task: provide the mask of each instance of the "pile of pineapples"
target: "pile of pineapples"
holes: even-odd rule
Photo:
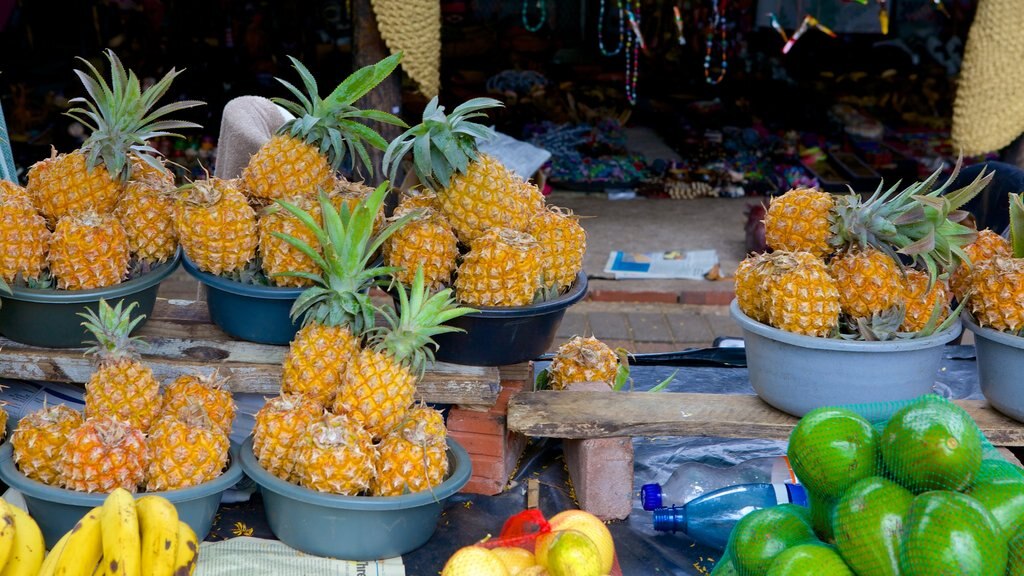
[[[78,71],[89,97],[72,99],[78,106],[67,113],[92,130],[79,150],[42,160],[30,167],[26,188],[11,182],[0,182],[0,244],[5,248],[0,256],[0,278],[7,282],[39,288],[54,287],[74,291],[115,285],[171,257],[177,248],[176,235],[168,217],[175,180],[146,142],[159,136],[177,136],[166,131],[200,126],[194,123],[167,119],[167,115],[203,103],[194,101],[177,101],[152,109],[180,72],[173,69],[151,87],[142,91],[135,73],[126,71],[114,53],[107,51],[112,76],[109,84],[90,62],[84,61],[90,73]]]
[[[867,200],[854,193],[837,196],[816,190],[796,189],[772,199],[765,218],[766,242],[773,252],[751,255],[741,262],[736,273],[736,294],[739,307],[750,318],[783,330],[811,336],[875,340],[928,336],[956,319],[950,308],[949,276],[962,262],[972,260],[971,247],[979,234],[962,222],[968,214],[958,209],[986,186],[992,175],[981,174],[973,183],[954,191],[947,190],[959,171],[959,163],[945,185],[933,190],[940,172],[897,193],[896,187],[885,190],[881,187]]]
[[[230,392],[222,387],[223,381],[214,376],[181,375],[162,390],[150,368],[141,363],[137,355],[137,339],[128,335],[143,317],[131,317],[135,302],[123,309],[121,302],[112,308],[101,299],[98,312],[87,311],[85,325],[96,337],[95,346],[90,351],[98,356],[99,366],[86,385],[84,414],[63,404],[47,406],[22,418],[11,437],[14,463],[28,477],[46,484],[83,492],[108,493],[115,489],[158,491],[180,489],[207,482],[221,475],[228,464],[229,436],[235,413],[235,406]]]

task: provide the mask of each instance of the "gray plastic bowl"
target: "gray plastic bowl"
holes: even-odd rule
[[[11,443],[5,443],[0,449],[0,479],[23,494],[29,511],[38,524],[49,549],[91,509],[102,504],[107,495],[81,492],[50,486],[29,478],[20,472],[13,461]],[[231,446],[229,468],[219,477],[203,484],[185,489],[136,494],[140,496],[150,494],[162,496],[174,504],[181,520],[185,522],[194,530],[201,541],[208,535],[220,504],[222,494],[241,480],[243,475],[236,444]]]
[[[854,341],[806,336],[777,329],[751,319],[739,309],[737,301],[733,300],[730,307],[731,314],[743,331],[749,376],[753,389],[761,399],[778,409],[798,417],[817,407],[912,399],[931,392],[943,357],[944,345],[959,336],[962,329],[961,322],[956,322],[943,332],[924,338],[879,342]]]
[[[82,347],[84,342],[95,338],[81,326],[83,319],[77,314],[84,312],[86,307],[96,311],[101,298],[113,305],[119,300],[124,300],[126,306],[133,302],[138,302],[135,314],[144,314],[148,318],[152,313],[160,283],[178,267],[181,252],[179,248],[172,259],[153,268],[149,273],[113,286],[88,290],[46,290],[12,287],[13,295],[0,294],[0,332],[11,340],[34,346],[57,348],[71,348]],[[146,324],[144,319],[136,329]]]
[[[978,374],[981,391],[994,408],[1014,419],[1024,423],[1024,338],[977,325],[970,313],[963,313],[963,322],[970,331],[974,333]]]
[[[400,556],[424,545],[434,534],[445,501],[457,492],[468,482],[471,472],[471,463],[468,453],[456,442],[448,437],[448,454],[451,472],[448,478],[433,491],[391,497],[345,496],[322,493],[301,487],[278,478],[265,470],[256,460],[252,447],[253,439],[251,435],[241,446],[240,457],[244,472],[260,486],[268,525],[279,540],[300,551],[314,555],[356,561],[368,561]]]

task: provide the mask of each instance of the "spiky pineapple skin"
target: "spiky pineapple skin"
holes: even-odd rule
[[[278,207],[271,207],[258,218],[259,249],[264,273],[275,285],[285,287],[297,287],[310,286],[312,282],[300,277],[277,275],[286,272],[302,272],[317,274],[321,271],[314,261],[286,241],[275,236],[274,232],[289,235],[305,242],[312,248],[319,251],[319,243],[314,233],[291,213]],[[319,224],[322,220],[318,205],[303,198],[289,198],[288,201],[309,213]]]
[[[88,212],[81,214],[70,214],[58,220],[48,245],[48,260],[50,271],[57,280],[57,288],[67,290],[84,290],[112,286],[123,281],[127,273],[130,260],[130,249],[127,235],[124,229],[113,215]]]
[[[344,415],[325,415],[310,426],[300,447],[297,460],[300,485],[316,491],[352,496],[358,495],[370,489],[377,458],[377,451],[370,435],[358,422]]]
[[[201,201],[194,202],[185,197],[179,197],[175,205],[175,227],[179,240],[187,255],[201,270],[213,274],[220,274],[241,269],[255,257],[258,240],[257,233],[256,214],[241,191],[236,180],[212,179],[196,182],[194,186],[202,188],[198,194],[210,194],[213,202]]]
[[[572,213],[550,207],[536,213],[527,231],[537,240],[541,248],[541,255],[544,287],[559,291],[570,286],[575,282],[577,275],[583,268],[583,262],[586,249],[586,232]]]
[[[388,354],[364,348],[345,370],[340,389],[333,403],[333,413],[346,414],[358,422],[376,439],[382,438],[399,424],[406,415],[414,399],[417,377],[407,368],[397,363]]]
[[[1012,256],[1012,249],[1008,240],[991,230],[986,229],[979,232],[976,241],[963,248],[971,262],[963,262],[951,273],[949,282],[952,292],[959,302],[965,298],[971,282],[969,277],[974,267],[981,262],[1000,256],[1008,258]]]
[[[843,313],[855,318],[869,318],[873,315],[881,313],[903,303],[903,282],[900,267],[891,257],[880,251],[873,249],[852,249],[839,254],[831,260],[829,266],[839,288],[841,309]]]
[[[182,489],[208,482],[220,476],[227,464],[230,444],[228,436],[216,426],[200,426],[166,414],[154,424],[147,438],[149,454],[149,464],[146,487],[147,491],[158,491]]]
[[[123,195],[115,207],[114,212],[126,232],[130,249],[138,258],[155,262],[162,262],[172,258],[178,246],[178,239],[174,221],[174,200],[167,189],[158,188],[146,182],[132,181],[127,184]]]
[[[831,194],[809,189],[793,189],[780,196],[772,198],[765,216],[765,239],[768,246],[774,250],[809,252],[819,257],[824,257],[832,253],[832,248],[829,244],[830,232],[830,213],[834,205],[834,200]]]
[[[242,177],[246,188],[251,196],[263,202],[298,195],[307,195],[315,197],[320,189],[329,190],[333,180],[333,172],[326,158],[318,152],[317,147],[287,135],[276,135],[260,147],[243,170]]]
[[[423,266],[424,282],[434,290],[449,284],[457,263],[458,251],[458,241],[446,219],[434,210],[427,208],[421,208],[418,216],[407,223],[387,239],[383,246],[383,253],[385,265],[399,268],[393,275],[395,279],[407,285],[412,283],[417,266]],[[395,213],[395,217],[400,217],[413,208],[399,207]]]
[[[470,249],[457,269],[457,278],[455,282],[455,292],[459,301],[470,306],[523,306],[531,304],[540,285],[542,269],[541,252],[540,246],[532,236],[502,228],[488,230],[470,244]]]
[[[67,154],[63,154],[37,162],[29,169],[27,187],[39,211],[49,220],[53,222],[66,215],[88,210],[95,211],[102,214],[111,212],[123,191],[122,183],[112,178],[104,166],[99,164],[88,170],[85,154],[77,150]]]
[[[766,293],[765,303],[770,325],[781,330],[817,337],[829,337],[837,327],[840,313],[839,290],[825,263],[809,252],[790,252],[780,251],[772,253],[768,264],[771,268],[763,285]]]
[[[324,405],[329,404],[341,385],[342,377],[350,359],[359,354],[359,344],[346,327],[321,325],[316,323],[310,323],[299,330],[290,345],[283,364],[282,393],[305,393]]]
[[[107,417],[89,418],[71,433],[62,448],[59,464],[59,476],[65,488],[90,493],[108,493],[119,487],[134,493],[139,487],[144,485],[148,466],[148,452],[144,433],[126,423]]]
[[[150,368],[134,360],[123,360],[115,362],[102,364],[91,376],[86,384],[85,405],[85,418],[106,416],[127,422],[144,433],[148,431],[152,423],[160,414],[162,402],[159,385]]]
[[[606,383],[611,387],[615,380],[619,362],[614,350],[596,338],[575,336],[559,347],[549,369],[549,383],[552,389],[561,390],[574,383],[587,382],[599,382]]]
[[[11,438],[13,460],[23,474],[28,477],[48,485],[60,485],[59,462],[62,449],[72,432],[85,422],[80,412],[61,404],[47,406],[27,415],[20,420]]]
[[[928,273],[918,270],[912,269],[905,271],[904,287],[905,285],[904,300],[906,307],[906,312],[900,330],[906,332],[916,332],[925,328],[935,306],[941,304],[942,309],[937,321],[937,325],[945,320],[949,315],[949,293],[945,282],[941,280],[935,282],[929,290],[928,283]]]
[[[377,466],[372,491],[375,496],[395,496],[429,490],[442,484],[449,469],[447,454],[446,433],[443,417],[438,411],[423,406],[411,409],[405,422],[385,437],[378,446]]]
[[[970,287],[973,293],[968,302],[972,315],[979,325],[1003,332],[1018,333],[1024,328],[1024,259],[997,256],[975,264],[974,269],[970,276]]]
[[[214,425],[226,435],[230,434],[235,417],[236,407],[230,390],[221,387],[221,381],[215,376],[203,377],[192,375],[181,375],[165,387],[160,413],[164,415],[176,415],[193,403],[200,403],[205,410],[207,415]]]
[[[27,193],[5,193],[0,198],[0,271],[0,277],[10,283],[20,274],[24,279],[34,279],[39,277],[47,265],[47,256],[51,234],[44,219],[32,205]]]
[[[268,400],[255,416],[253,448],[254,454],[262,467],[277,477],[297,484],[300,480],[295,472],[298,448],[308,429],[324,412],[323,406],[308,396],[300,394],[283,394]]]
[[[768,323],[768,314],[766,304],[766,296],[763,289],[763,285],[769,274],[769,268],[766,263],[770,260],[768,254],[760,253],[750,255],[740,262],[735,273],[735,290],[737,302],[741,311],[753,320],[763,323]]]

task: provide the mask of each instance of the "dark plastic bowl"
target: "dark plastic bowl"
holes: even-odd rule
[[[462,332],[444,333],[433,338],[439,345],[434,358],[440,362],[478,366],[500,366],[514,364],[535,359],[547,352],[553,341],[566,309],[583,298],[587,292],[588,282],[585,273],[581,272],[568,292],[552,300],[524,307],[479,307],[478,312],[452,319],[446,324],[466,330]]]
[[[266,471],[257,461],[252,449],[253,437],[249,436],[240,448],[240,458],[245,473],[260,486],[266,515],[270,528],[279,540],[296,549],[313,555],[357,561],[368,561],[400,556],[424,545],[434,533],[445,501],[460,490],[468,482],[471,472],[471,463],[468,453],[456,442],[448,437],[448,455],[451,469],[449,477],[433,491],[389,497],[342,496],[317,492],[280,479]]]
[[[241,340],[274,345],[287,345],[293,338],[301,326],[291,321],[290,312],[296,299],[307,288],[277,287],[245,284],[202,271],[185,255],[182,260],[183,267],[205,287],[210,320],[228,334]]]
[[[988,401],[1000,412],[1020,422],[1024,422],[1024,357],[1024,338],[1011,334],[979,326],[970,313],[965,312],[962,316],[963,323],[974,334],[978,375],[981,391]]]
[[[34,346],[57,348],[70,348],[81,347],[94,337],[81,326],[84,319],[77,314],[84,312],[86,307],[96,311],[101,298],[113,305],[119,300],[123,300],[126,307],[132,302],[138,302],[135,314],[144,314],[148,318],[152,313],[160,283],[178,267],[181,252],[179,248],[172,259],[153,268],[149,273],[113,286],[88,290],[39,290],[12,286],[13,295],[0,295],[0,332],[11,340]],[[146,324],[144,319],[137,328]]]
[[[0,449],[0,478],[24,496],[29,512],[38,524],[49,549],[90,510],[102,504],[106,498],[106,494],[88,493],[53,487],[31,479],[20,472],[13,461],[11,443],[5,443]],[[218,478],[200,485],[178,490],[142,493],[136,495],[159,495],[174,504],[181,520],[187,523],[196,533],[201,542],[209,533],[220,504],[222,494],[241,480],[243,475],[238,455],[238,446],[232,444],[228,469]]]

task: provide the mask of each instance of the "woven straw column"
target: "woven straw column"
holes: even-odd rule
[[[441,17],[440,0],[371,0],[381,34],[389,50],[393,53],[400,51],[404,52],[401,66],[405,71],[418,85],[421,93],[429,98],[438,95],[440,80],[441,38]]]

